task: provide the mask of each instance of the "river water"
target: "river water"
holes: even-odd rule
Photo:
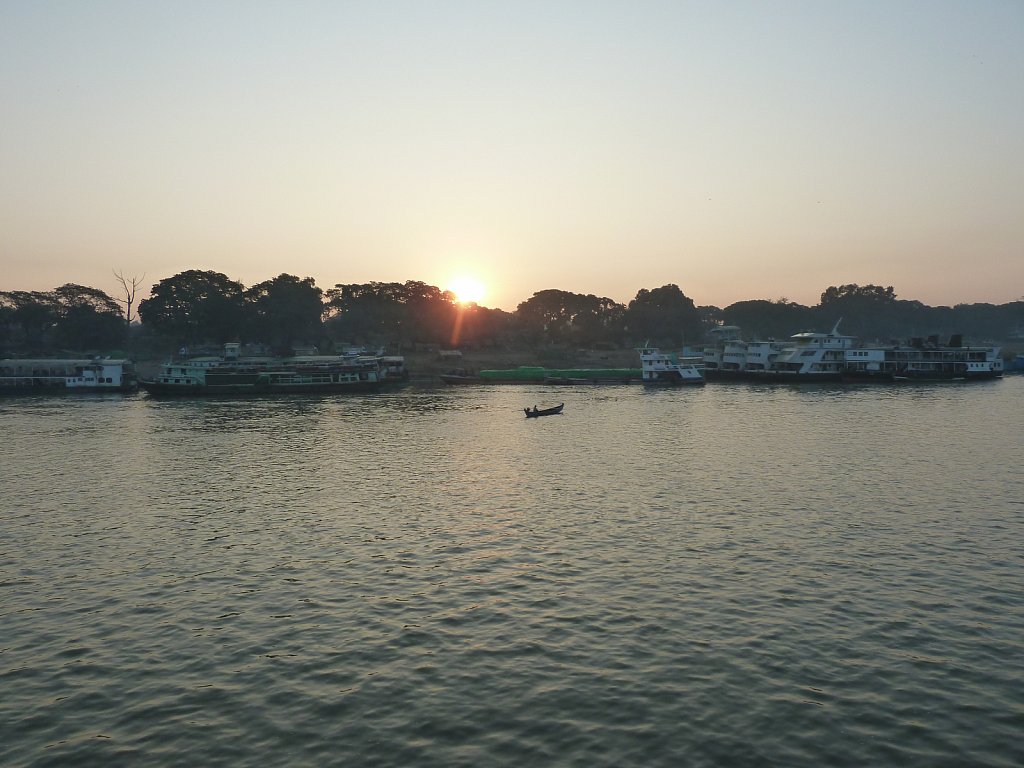
[[[715,384],[692,389],[496,387],[420,388],[375,396],[159,401],[143,395],[0,400],[0,765],[29,766],[1020,766],[1024,761],[1024,479],[1020,460],[1024,421],[1024,376],[990,383],[857,387]],[[563,415],[525,420],[521,408],[563,402]]]

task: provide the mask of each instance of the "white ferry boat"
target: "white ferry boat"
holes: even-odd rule
[[[77,358],[57,359],[53,358],[19,359],[0,359],[0,395],[81,393],[94,392],[127,392],[136,390],[138,382],[133,361],[123,359],[99,358]]]
[[[999,346],[964,346],[961,335],[952,336],[948,344],[940,344],[938,336],[934,335],[926,339],[916,338],[905,344],[851,349],[846,351],[845,380],[894,382],[906,381],[981,380],[1000,378],[1004,373],[1004,363]]]
[[[695,359],[689,358],[678,358],[673,355],[661,352],[657,347],[646,346],[638,350],[641,360],[641,380],[646,385],[666,385],[670,386],[691,385],[704,385],[705,379],[701,367]]]
[[[768,341],[741,341],[737,326],[724,326],[711,332],[715,342],[704,349],[705,375],[710,379],[734,379],[769,382],[806,382],[825,381],[878,382],[962,380],[982,380],[1002,377],[1004,368],[1000,347],[991,346],[964,346],[961,335],[953,335],[948,344],[940,344],[938,336],[913,339],[907,344],[868,346],[860,344],[856,337],[840,334],[837,323],[830,333],[803,332],[793,335],[787,343]]]
[[[736,326],[723,326],[708,332],[713,342],[702,349],[702,355],[705,378],[719,380],[738,379],[742,380],[764,375],[773,369],[776,361],[785,348],[784,344],[771,339],[764,341],[745,341],[740,336],[740,329]]]
[[[793,382],[837,381],[841,378],[845,362],[845,350],[852,348],[858,343],[855,337],[839,334],[838,323],[829,333],[805,332],[794,334],[786,343],[770,339],[766,341],[743,341],[739,335],[739,328],[735,326],[724,326],[711,332],[715,342],[704,349],[703,356],[706,376],[710,379],[728,379]]]
[[[702,349],[702,361],[706,378],[716,377],[727,372],[735,372],[741,370],[745,363],[745,349],[746,343],[742,340],[739,326],[719,326],[707,332],[711,343]],[[727,349],[729,357],[727,361]]]
[[[838,381],[842,379],[846,364],[846,352],[857,346],[857,337],[838,333],[839,321],[829,333],[809,332],[801,332],[790,337],[790,342],[783,347],[769,369],[760,374],[779,381]]]
[[[785,344],[772,340],[767,341],[752,341],[746,343],[744,370],[747,373],[756,375],[773,370],[779,356],[785,349]]]

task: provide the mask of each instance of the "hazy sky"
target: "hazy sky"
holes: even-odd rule
[[[1012,301],[1024,295],[1024,19],[1023,0],[792,2],[557,2],[381,2],[140,2],[0,0],[0,289],[49,289],[70,281],[115,291],[114,267],[152,283],[188,268],[213,269],[250,285],[286,272],[315,279],[325,289],[339,282],[422,280],[443,287],[458,274],[474,274],[489,287],[483,304],[510,310],[537,290],[556,288],[628,302],[638,290],[676,282],[698,305],[777,297],[814,305],[825,287],[849,283],[893,285],[899,297],[934,304]]]

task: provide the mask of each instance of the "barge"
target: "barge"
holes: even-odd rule
[[[704,348],[703,355],[706,377],[711,380],[731,380],[796,383],[823,382],[873,382],[985,380],[1003,376],[1004,366],[999,346],[966,346],[961,335],[952,335],[947,343],[940,343],[938,335],[912,339],[908,342],[883,345],[863,345],[855,337],[838,333],[838,323],[829,333],[805,332],[794,334],[787,342],[742,340],[735,325],[717,329],[716,342]]]
[[[88,393],[108,392],[123,393],[135,391],[138,385],[138,379],[133,361],[125,359],[97,358],[49,358],[21,359],[0,359],[0,395]]]
[[[260,357],[241,357],[236,355],[237,345],[227,345],[224,357],[201,357],[169,362],[152,378],[140,381],[139,386],[149,394],[156,396],[222,396],[280,394],[370,392],[380,390],[388,379],[388,368],[376,357],[352,356],[310,355],[278,358]],[[395,381],[407,380],[397,375]]]

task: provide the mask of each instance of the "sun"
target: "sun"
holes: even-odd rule
[[[486,295],[486,287],[476,278],[464,275],[454,278],[449,282],[447,290],[451,291],[455,296],[457,302],[461,304],[480,303]]]

